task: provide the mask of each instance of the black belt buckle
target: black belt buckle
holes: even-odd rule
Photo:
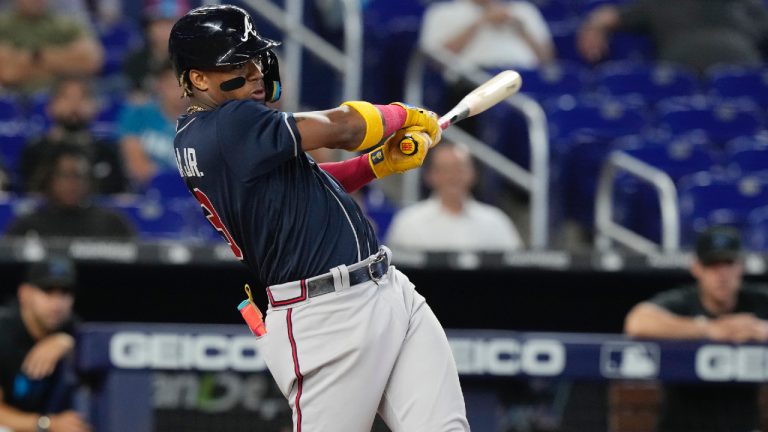
[[[374,274],[374,270],[373,266],[385,260],[386,258],[386,253],[382,251],[378,255],[378,256],[367,265],[368,274],[371,280],[378,285],[378,282],[383,276],[386,272],[378,275],[378,276]]]

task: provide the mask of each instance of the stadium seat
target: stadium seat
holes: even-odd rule
[[[29,125],[24,116],[24,110],[21,104],[16,98],[9,96],[0,97],[0,158],[13,177],[17,169],[18,161],[21,151],[27,140],[29,132]]]
[[[92,133],[97,137],[101,138],[112,139],[116,137],[116,132],[118,117],[125,101],[120,98],[105,96],[99,100],[99,110],[91,126]]]
[[[102,25],[97,26],[97,33],[105,52],[105,61],[101,71],[101,75],[107,75],[118,74],[122,72],[123,62],[127,54],[141,43],[141,35],[134,22],[126,19],[106,27]]]
[[[649,103],[654,103],[663,98],[675,96],[690,96],[696,91],[697,83],[695,75],[690,71],[682,67],[670,64],[656,63],[612,62],[600,66],[595,73],[595,83],[597,91],[614,96],[636,95],[641,97]]]
[[[747,217],[747,226],[744,237],[745,239],[745,247],[749,250],[765,252],[768,252],[768,205],[751,210]]]
[[[702,171],[709,171],[715,164],[715,156],[700,144],[688,139],[672,139],[663,144],[657,143],[650,143],[629,148],[627,142],[616,143],[617,149],[623,146],[626,153],[648,164],[665,172],[675,182],[687,176]],[[615,200],[618,211],[616,219],[633,230],[654,241],[659,241],[661,237],[660,210],[657,195],[654,187],[649,184],[629,175],[622,175],[617,181],[615,192]]]
[[[547,112],[551,138],[567,137],[575,133],[588,131],[598,137],[612,138],[641,133],[647,127],[647,116],[644,103],[637,98],[577,97],[566,95],[544,103]]]
[[[722,145],[726,142],[739,136],[754,134],[759,131],[763,123],[760,112],[756,105],[746,102],[729,101],[714,99],[702,96],[694,96],[692,97],[676,97],[660,101],[657,106],[660,127],[667,129],[671,134],[679,134],[695,130],[702,130],[715,142]]]
[[[4,233],[14,219],[32,211],[40,204],[40,200],[37,198],[32,198],[20,197],[14,194],[0,193],[0,234]]]
[[[754,68],[735,66],[719,66],[713,67],[707,70],[706,77],[709,88],[713,95],[723,98],[745,98],[751,100],[764,108],[768,108],[768,67]]]
[[[161,199],[180,198],[191,198],[190,193],[177,170],[165,170],[157,174],[151,179],[147,189],[147,194]]]
[[[370,184],[365,190],[364,201],[364,209],[366,214],[371,221],[378,238],[382,243],[385,239],[391,222],[397,209],[393,202],[389,200],[381,189]]]
[[[519,69],[518,71],[522,78],[523,84],[521,91],[536,98],[547,98],[560,96],[566,94],[576,94],[583,93],[587,85],[587,70],[582,66],[575,63],[564,62],[560,62],[551,65],[543,66],[537,69]]]
[[[141,238],[150,239],[187,239],[193,231],[183,213],[166,202],[162,202],[137,196],[117,196],[113,197],[103,197],[98,201],[103,205],[122,213],[138,230]]]
[[[0,194],[0,233],[4,233],[9,223],[14,219],[15,215],[13,204],[13,197],[9,195],[5,194]]]
[[[678,183],[681,220],[681,237],[683,244],[689,245],[693,243],[696,235],[713,222],[730,224],[746,232],[749,214],[756,209],[765,205],[768,200],[768,179],[758,176],[748,176],[735,178],[730,176],[713,174],[708,172],[701,172],[683,179]]]
[[[725,164],[729,172],[733,175],[739,175],[764,171],[768,173],[768,130],[754,136],[740,137],[728,142],[726,146],[726,157]]]

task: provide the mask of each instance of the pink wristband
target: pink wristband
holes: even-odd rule
[[[407,113],[405,109],[398,105],[374,105],[381,113],[384,123],[384,136],[386,137],[392,134],[401,128],[402,128],[407,117]]]

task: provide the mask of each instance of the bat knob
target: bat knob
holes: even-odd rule
[[[415,154],[418,150],[418,145],[416,141],[410,136],[406,136],[400,141],[399,145],[400,151],[404,154],[409,156]]]

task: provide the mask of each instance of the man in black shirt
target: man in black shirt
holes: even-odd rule
[[[72,336],[72,308],[74,300],[75,272],[73,263],[65,257],[52,257],[46,260],[32,264],[25,280],[18,288],[18,301],[0,310],[0,395],[0,430],[4,427],[19,432],[86,432],[91,429],[76,412],[70,410],[70,385],[67,381],[67,372],[64,360],[74,347],[75,342]]]
[[[686,286],[661,293],[649,300],[636,305],[625,318],[625,333],[634,337],[678,339],[704,339],[735,343],[768,341],[768,290],[742,283],[743,267],[740,256],[740,233],[729,227],[712,227],[699,236],[696,246],[696,256],[691,265],[691,272],[697,281],[696,286]],[[758,396],[758,384],[664,384],[664,397],[659,418],[659,432],[691,432],[702,431],[747,432],[758,430],[759,423]]]

